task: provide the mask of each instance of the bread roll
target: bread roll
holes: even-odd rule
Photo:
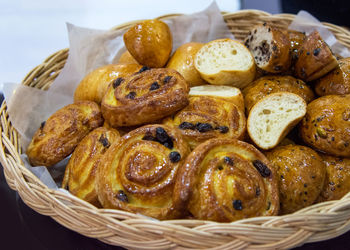
[[[321,77],[329,72],[335,68],[338,64],[336,59],[332,52],[328,46],[321,37],[317,31],[314,31],[306,37],[302,45],[299,50],[298,57],[295,64],[295,73],[296,77],[301,79],[305,81],[311,81]]]
[[[80,101],[84,100],[93,101],[99,104],[101,103],[103,97],[106,92],[109,85],[119,78],[123,78],[132,74],[140,70],[143,66],[136,64],[111,64],[100,67],[86,75],[76,88],[74,95],[74,102]]]
[[[29,161],[32,166],[52,166],[70,155],[81,140],[92,130],[102,125],[103,121],[102,115],[99,107],[96,103],[89,101],[82,101],[68,105],[60,109],[48,118],[46,122],[44,121],[34,135],[26,151]]]
[[[178,172],[183,165],[185,159],[189,152],[189,148],[177,130],[163,125],[146,125],[130,132],[124,136],[110,147],[105,154],[97,171],[97,189],[99,199],[104,208],[114,208],[136,213],[140,213],[153,218],[162,219],[172,219],[182,217],[182,211],[178,210],[173,197],[175,181]]]
[[[290,92],[296,94],[300,96],[304,99],[307,104],[314,99],[314,94],[311,88],[302,81],[291,76],[279,76],[265,76],[260,78],[256,80],[242,91],[244,95],[245,105],[247,113],[248,113],[255,103],[263,98],[269,94],[273,93],[282,92]]]
[[[101,206],[98,200],[96,188],[95,189],[96,183],[96,173],[102,156],[107,150],[119,137],[118,131],[114,129],[108,129],[104,127],[99,127],[90,132],[77,146],[71,156],[65,170],[64,178],[62,184],[62,188],[66,188],[74,195],[98,207]]]
[[[246,129],[246,120],[243,109],[233,104],[239,100],[242,106],[243,101],[239,89],[227,86],[198,86],[191,88],[190,92],[189,105],[174,115],[165,119],[163,123],[179,129],[182,135],[192,149],[201,143],[212,138],[228,138],[243,139]],[[208,91],[213,90],[212,93]]]
[[[252,82],[255,76],[255,67],[254,60],[251,54],[244,45],[237,41],[229,39],[218,39],[205,44],[197,53],[195,59],[195,67],[200,74],[202,78],[211,84],[220,85],[231,85],[240,88],[247,86],[251,82]]]
[[[345,58],[338,60],[338,66],[333,70],[326,75],[319,79],[315,81],[315,89],[316,93],[320,96],[329,95],[339,94],[337,95],[346,94],[350,94],[350,58]]]
[[[313,150],[308,147],[297,145],[288,145],[284,146],[279,146],[271,151],[266,153],[266,156],[269,160],[274,168],[276,169],[278,182],[281,214],[287,214],[292,213],[300,209],[313,204],[316,200],[322,190],[326,174],[326,169],[321,157]]]
[[[210,220],[222,222],[228,222],[251,217],[262,216],[277,215],[279,208],[279,203],[276,174],[274,170],[265,156],[250,144],[238,140],[217,138],[209,140],[201,144],[192,151],[179,171],[174,192],[174,199],[180,210],[189,210],[195,219]]]
[[[194,65],[194,59],[196,54],[199,49],[203,47],[203,44],[201,43],[190,42],[182,45],[178,48],[172,56],[167,64],[167,68],[171,68],[178,71],[186,80],[190,87],[195,86],[207,84],[201,77],[199,73],[196,69]]]
[[[263,70],[267,72],[274,73],[279,73],[284,72],[288,70],[291,64],[290,41],[288,37],[285,33],[278,29],[270,26],[265,23],[263,25],[259,25],[253,28],[249,33],[244,43],[247,48],[251,51],[255,60],[256,65]]]
[[[130,53],[136,60],[139,64],[144,65],[150,67],[159,68],[165,66],[170,56],[172,49],[172,36],[169,28],[167,24],[159,20],[153,19],[155,20],[146,20],[131,27],[123,36],[125,45],[127,49]]]
[[[319,151],[327,153],[332,155],[344,157],[350,157],[350,101],[350,95],[327,95],[329,96],[324,96],[317,99],[308,104],[307,108],[307,112],[301,123],[300,130],[300,135],[304,142]]]
[[[153,122],[172,114],[184,107],[188,104],[188,96],[189,88],[187,83],[181,75],[173,69],[162,68],[160,69],[148,69],[144,71],[122,79],[119,84],[111,85],[103,99],[101,104],[103,116],[112,127],[129,126],[138,125]]]
[[[125,51],[124,54],[123,52],[119,59],[118,64],[139,64],[134,57],[133,58],[129,51]]]
[[[251,139],[260,148],[265,150],[270,149],[276,146],[287,134],[304,116],[306,112],[306,102],[298,95],[287,92],[279,92],[268,95],[256,103],[252,108],[249,114],[247,122],[247,130]]]

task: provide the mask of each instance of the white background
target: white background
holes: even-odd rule
[[[66,29],[66,21],[79,26],[98,29],[109,29],[119,24],[133,20],[154,18],[166,14],[181,13],[186,14],[201,11],[211,4],[213,0],[118,0],[61,0],[57,1],[43,0],[0,0],[0,91],[2,83],[7,82],[14,82],[19,83],[31,69],[42,62],[47,57],[58,50],[69,47]],[[240,9],[240,0],[216,0],[220,10],[224,11],[233,12]]]

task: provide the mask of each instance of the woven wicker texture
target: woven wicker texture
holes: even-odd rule
[[[1,116],[1,142],[0,159],[3,166],[6,179],[10,187],[18,192],[25,203],[39,213],[50,216],[62,225],[86,236],[96,238],[109,244],[138,249],[165,249],[170,248],[187,249],[191,248],[236,249],[246,248],[250,249],[291,248],[309,242],[319,241],[333,238],[350,230],[350,193],[338,201],[333,201],[317,204],[286,216],[264,217],[253,218],[229,223],[219,223],[207,221],[187,220],[161,221],[146,218],[142,216],[116,210],[98,209],[84,201],[46,187],[42,182],[23,166],[20,159],[21,145],[19,136],[10,123],[5,101],[0,108]],[[286,28],[295,16],[287,14],[274,15],[254,10],[245,10],[234,13],[228,13],[223,15],[230,30],[239,41],[247,35],[250,28],[254,25],[265,22],[277,27]],[[68,55],[68,49],[64,49],[50,56],[41,64],[33,69],[23,80],[22,84],[43,89],[47,89],[60,72],[64,65]],[[350,48],[350,32],[343,28],[328,23],[324,23],[342,44]],[[114,29],[126,29],[136,22],[131,22],[120,26]],[[160,18],[171,18],[177,15],[169,15]]]

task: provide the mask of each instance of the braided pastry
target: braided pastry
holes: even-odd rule
[[[195,148],[187,158],[182,168],[180,169],[174,191],[175,199],[175,204],[179,206],[178,210],[184,210],[187,208],[196,219],[210,220],[222,222],[228,222],[251,217],[260,216],[277,215],[279,208],[279,200],[278,195],[277,182],[274,171],[266,157],[254,147],[247,143],[233,139],[211,139],[201,144]]]
[[[119,80],[116,84],[112,84],[103,98],[101,106],[103,115],[112,127],[139,125],[145,123],[154,122],[171,114],[188,105],[188,96],[189,88],[187,83],[179,73],[172,69],[163,68],[155,69],[149,69],[145,67],[138,73],[126,78],[118,78]]]
[[[147,125],[132,131],[124,136],[114,144],[110,148],[106,153],[98,169],[97,176],[97,187],[99,199],[103,207],[120,209],[135,213],[139,213],[159,219],[170,219],[182,216],[175,208],[174,202],[172,197],[175,180],[177,173],[189,152],[188,146],[177,130],[163,125]]]

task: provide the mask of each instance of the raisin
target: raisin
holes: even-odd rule
[[[310,52],[306,52],[306,55],[310,55]]]
[[[195,129],[195,125],[189,122],[182,122],[179,126],[180,129],[189,129],[193,130]]]
[[[259,160],[254,160],[253,163],[254,166],[258,171],[261,175],[263,177],[269,177],[271,175],[271,171],[264,163]]]
[[[274,66],[274,70],[276,71],[280,71],[282,68],[282,66],[278,65],[276,66]]]
[[[207,132],[211,130],[213,130],[213,128],[211,124],[207,123],[197,123],[196,125],[196,129],[201,133]]]
[[[221,131],[220,132],[220,133],[224,133],[223,134],[228,132],[229,130],[230,129],[226,126],[219,126],[214,129]]]
[[[169,83],[172,77],[173,76],[167,76],[163,79],[163,83]]]
[[[168,148],[171,149],[173,148],[173,144],[172,140],[167,133],[162,127],[157,127],[156,130],[156,140],[163,145]]]
[[[173,163],[179,162],[181,160],[181,156],[179,152],[175,151],[172,151],[169,155],[170,161]]]
[[[113,88],[117,88],[124,80],[125,79],[120,77],[116,79],[115,79],[112,84],[113,86]]]
[[[125,194],[123,190],[119,190],[117,194],[116,193],[116,198],[121,201],[124,202],[129,202],[128,199],[127,195]]]
[[[156,138],[150,134],[146,134],[142,139],[143,140],[152,141],[156,141]]]
[[[127,95],[126,96],[127,99],[131,99],[131,100],[135,99],[136,93],[137,92],[132,92],[134,91],[131,92]]]
[[[256,196],[258,197],[259,196],[261,192],[260,187],[257,187],[256,190]]]
[[[307,186],[306,182],[304,185],[305,189]]]
[[[104,147],[109,148],[110,146],[110,144],[108,140],[105,136],[103,133],[99,139],[99,141]]]
[[[225,156],[224,159],[225,163],[231,166],[235,165],[234,164],[234,162],[232,158]]]
[[[218,170],[221,170],[219,171],[223,170],[223,167],[222,166],[218,166]]]
[[[40,126],[41,131],[44,127],[46,123],[46,121],[43,121]]]
[[[157,81],[156,81],[154,82],[153,82],[149,90],[152,91],[160,88],[160,87]]]
[[[136,73],[141,73],[145,71],[152,69],[146,66],[144,66]]]
[[[271,207],[271,202],[269,200],[266,210],[269,210]]]
[[[233,202],[233,206],[235,210],[242,210],[243,208],[241,200],[234,200]]]
[[[313,54],[314,56],[318,56],[321,50],[320,48],[316,48],[315,50],[314,48]]]

